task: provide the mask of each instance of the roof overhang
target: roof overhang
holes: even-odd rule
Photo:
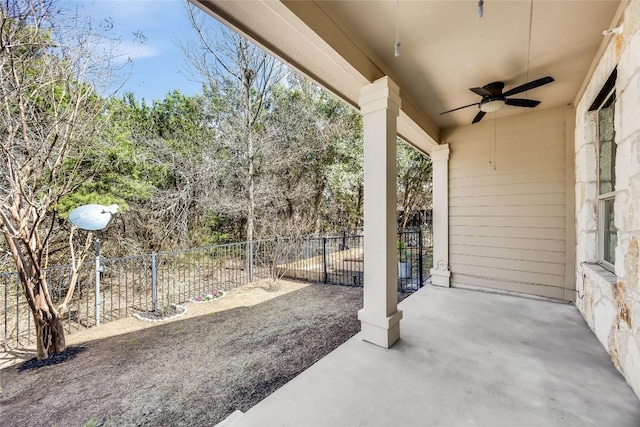
[[[559,1],[513,1],[485,2],[484,18],[476,17],[476,1],[402,1],[398,3],[389,1],[243,1],[189,0],[215,18],[243,35],[356,108],[362,87],[386,75],[400,86],[401,110],[398,125],[398,134],[417,148],[428,153],[440,142],[442,131],[448,128],[469,124],[477,111],[475,106],[442,116],[440,112],[479,101],[478,96],[467,89],[495,81],[504,81],[507,89],[547,75],[553,76],[556,82],[522,95],[543,101],[538,109],[570,104],[579,96],[604,40],[602,31],[615,25],[629,0]],[[528,109],[511,107],[500,110],[498,117],[525,113]],[[394,58],[393,47],[397,29],[402,43],[402,55]],[[396,27],[396,11],[400,15]]]

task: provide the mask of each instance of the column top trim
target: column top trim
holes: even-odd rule
[[[442,144],[433,148],[431,152],[429,154],[432,160],[433,161],[437,161],[448,160],[449,158],[450,153],[449,144]]]
[[[401,101],[398,85],[386,76],[362,87],[360,92],[359,103],[362,114],[365,114],[383,109],[387,109],[394,110],[398,114],[400,109]]]

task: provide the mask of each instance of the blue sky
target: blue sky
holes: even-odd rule
[[[186,95],[193,95],[201,91],[201,84],[193,81],[186,68],[187,63],[178,44],[196,37],[188,18],[183,0],[82,0],[78,1],[60,0],[60,6],[73,8],[77,6],[80,14],[89,14],[94,26],[107,23],[113,24],[106,34],[120,40],[117,49],[120,60],[124,62],[131,57],[130,76],[117,95],[121,95],[125,92],[133,92],[137,99],[145,99],[148,104],[155,100],[162,100],[168,92],[176,88]],[[141,33],[144,37],[136,36]]]

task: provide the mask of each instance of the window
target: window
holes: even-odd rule
[[[598,251],[599,263],[612,271],[615,263],[615,250],[617,243],[617,231],[614,219],[615,187],[616,180],[615,171],[616,149],[614,122],[616,97],[615,90],[615,80],[616,74],[614,70],[590,110],[597,110],[597,118],[598,142],[597,146],[598,156],[598,214],[599,220],[598,233]]]

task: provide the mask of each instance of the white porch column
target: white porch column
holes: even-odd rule
[[[397,222],[396,181],[396,142],[397,134],[396,123],[400,106],[399,88],[389,77],[384,77],[362,88],[359,101],[364,125],[364,307],[358,313],[364,340],[385,348],[391,347],[400,337],[399,323],[402,317],[402,312],[397,310]]]
[[[431,151],[430,156],[432,161],[433,173],[433,267],[430,271],[432,276],[432,284],[438,286],[449,287],[451,273],[449,267],[449,248],[448,239],[449,235],[448,216],[448,162],[450,150],[448,144],[442,144]]]

